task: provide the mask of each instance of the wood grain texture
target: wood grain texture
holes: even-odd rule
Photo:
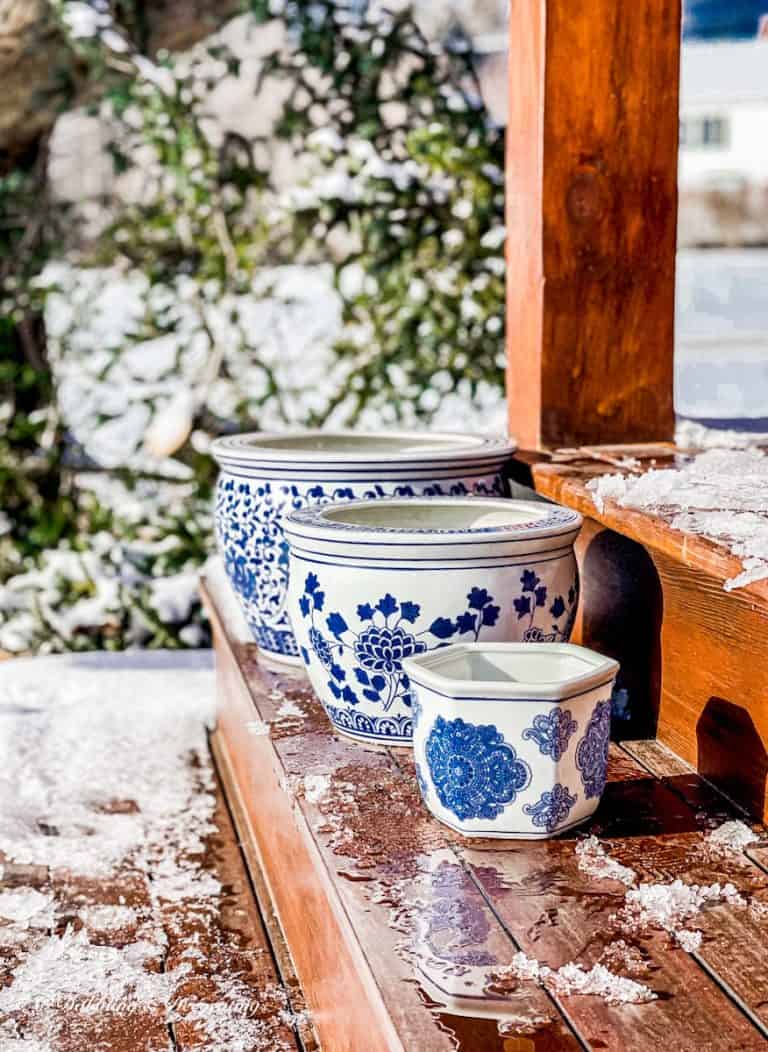
[[[605,625],[625,628],[607,649],[622,661],[622,678],[632,686],[630,736],[651,733],[758,819],[768,819],[768,582],[762,581],[725,593],[723,583],[741,570],[741,564],[724,546],[671,529],[671,516],[622,508],[609,500],[598,510],[585,484],[606,470],[593,464],[559,466],[539,463],[531,469],[538,493],[581,511],[587,518],[578,553],[585,593],[574,640],[606,649]],[[646,555],[643,573],[628,573],[630,545],[641,546]],[[604,553],[614,550],[622,556],[611,564],[618,575],[616,587],[606,587],[611,578]],[[633,565],[642,571],[643,560],[638,556]]]
[[[501,1009],[471,968],[460,962],[473,952],[502,966],[509,963],[517,949],[476,889],[466,892],[462,866],[449,845],[459,837],[433,822],[423,808],[412,771],[405,774],[386,750],[364,747],[332,734],[320,704],[304,679],[276,675],[259,668],[253,646],[228,645],[224,625],[214,613],[221,706],[216,745],[237,784],[249,822],[240,835],[252,840],[324,1052],[372,1052],[379,1049],[430,1052],[506,1052],[515,1034],[499,1035],[495,1014],[516,1019],[526,1035],[525,1020],[533,1020],[537,1050],[575,1052],[581,1046],[546,994],[534,986],[507,1000]],[[306,790],[306,776],[328,783],[322,798],[315,799]],[[286,697],[303,712],[301,717],[280,717],[279,710]],[[245,728],[255,720],[269,723],[270,733],[253,735]],[[414,904],[419,903],[427,928],[414,927]],[[461,929],[461,919],[472,918],[471,936]],[[210,609],[214,603],[209,587],[205,597]]]
[[[704,967],[716,974],[720,982],[726,985],[743,1010],[763,1031],[768,1043],[768,999],[766,995],[766,947],[768,943],[768,870],[762,864],[760,854],[768,849],[768,833],[764,826],[753,825],[753,833],[761,838],[762,843],[750,845],[749,851],[712,851],[706,839],[697,838],[686,853],[665,862],[664,878],[668,880],[678,878],[702,884],[731,882],[748,896],[748,905],[736,911],[716,908],[703,912],[696,920],[696,926],[703,934],[702,946],[693,956]],[[670,791],[683,799],[696,817],[702,832],[721,822],[743,820],[744,814],[670,751],[656,741],[623,742],[622,748],[645,769],[653,772]]]
[[[87,877],[64,870],[10,863],[0,858],[0,895],[11,889],[33,890],[52,896],[56,906],[55,925],[50,934],[84,931],[92,945],[124,949],[151,937],[164,949],[144,965],[151,973],[179,971],[183,979],[175,983],[170,1012],[160,1003],[139,1009],[127,999],[125,1008],[93,1011],[93,997],[73,995],[61,1006],[0,1014],[0,1031],[6,1035],[15,1028],[20,1040],[0,1040],[1,1049],[44,1048],[57,1052],[191,1052],[211,1048],[216,1017],[208,1027],[199,1023],[199,1010],[222,1001],[222,983],[236,984],[247,1005],[248,1023],[258,1024],[262,1037],[255,1043],[241,1043],[244,1052],[300,1052],[290,1017],[299,1005],[285,989],[278,974],[223,795],[217,781],[212,830],[197,858],[206,874],[221,883],[219,910],[202,907],[199,900],[153,900],[151,879],[128,863],[106,876]],[[41,939],[49,934],[29,927],[26,941],[9,943],[0,936],[0,987],[13,988],[13,973],[41,948]],[[117,906],[130,907],[133,915],[119,926],[82,919],[90,912]],[[231,1040],[231,1032],[219,1033],[223,1043]],[[119,989],[119,971],[116,967],[115,989]],[[0,920],[0,934],[7,922]]]
[[[625,890],[617,883],[588,876],[578,867],[571,836],[547,843],[529,843],[500,853],[495,846],[465,848],[464,855],[498,911],[527,953],[555,966],[575,958],[585,967],[609,956],[619,939],[624,940],[623,955],[633,954],[640,967],[636,977],[675,1000],[674,1007],[662,1001],[640,1007],[627,1006],[610,1011],[596,998],[563,998],[561,1006],[592,1047],[644,1050],[655,1046],[689,1048],[764,1048],[768,920],[748,908],[715,907],[699,914],[690,926],[703,932],[702,948],[695,954],[679,954],[670,938],[658,929],[623,931],[616,916]],[[609,785],[591,830],[613,857],[636,872],[639,882],[664,883],[679,879],[689,884],[733,883],[752,903],[762,903],[768,893],[767,876],[742,853],[714,854],[706,844],[712,824],[709,813],[680,799],[668,780],[656,781],[624,749],[613,746]],[[728,986],[733,1002],[729,1013],[721,1014],[720,989]]]
[[[510,13],[509,118],[507,129],[508,377],[511,433],[526,447],[670,439],[673,431],[672,373],[677,191],[677,163],[680,0],[635,0],[629,5],[600,0],[577,6],[567,0],[515,0]]]
[[[685,954],[664,931],[650,927],[627,933],[615,919],[623,903],[624,886],[591,876],[580,869],[574,848],[583,832],[538,842],[467,841],[433,820],[422,807],[408,753],[367,748],[334,735],[307,683],[293,677],[277,677],[258,668],[254,646],[229,645],[220,633],[219,647],[226,645],[249,695],[236,724],[229,696],[222,699],[231,712],[217,733],[241,755],[235,774],[251,823],[243,835],[255,837],[275,906],[320,1033],[323,1049],[381,1047],[379,1010],[386,1012],[400,1048],[423,1051],[500,1052],[583,1047],[613,1051],[674,1047],[687,1052],[763,1049],[766,1038],[760,992],[768,986],[768,918],[729,906],[715,907],[695,920],[705,939],[698,955]],[[612,746],[607,791],[588,832],[597,834],[611,855],[635,870],[642,881],[731,882],[752,902],[768,895],[768,875],[747,856],[712,857],[705,846],[709,829],[734,811],[717,793],[720,807],[704,808],[691,781],[701,783],[701,794],[716,792],[683,765],[658,778],[626,748]],[[660,996],[650,1004],[611,1006],[598,997],[554,996],[528,982],[508,983],[502,992],[490,979],[520,950],[554,967],[573,960],[587,967],[600,960],[647,983]],[[339,965],[347,956],[358,961],[365,1000],[356,1005],[340,990]],[[345,1044],[346,1015],[360,1007],[369,1028],[364,1046]],[[305,844],[315,871],[295,864],[298,841]],[[246,721],[266,721],[269,734],[248,735]],[[278,772],[278,778],[262,782],[253,770]],[[667,771],[668,754],[647,755]],[[307,913],[292,905],[295,895],[310,907]],[[497,1023],[506,1021],[513,1029],[500,1035]],[[345,1018],[333,1010],[344,996]],[[619,938],[627,946],[612,960]]]

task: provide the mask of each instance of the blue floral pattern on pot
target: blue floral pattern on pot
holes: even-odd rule
[[[533,569],[525,569],[520,579],[522,588],[520,596],[513,600],[513,606],[519,621],[528,620],[521,638],[525,642],[568,642],[575,618],[578,596],[578,585],[572,585],[565,596],[561,595],[549,596],[549,589]]]
[[[432,783],[441,804],[462,820],[477,818],[495,819],[531,782],[531,770],[494,725],[473,725],[460,718],[448,721],[438,715],[426,741],[425,754]]]
[[[286,609],[288,577],[288,545],[283,533],[282,519],[293,511],[318,504],[361,498],[432,496],[467,496],[470,492],[490,496],[504,496],[504,484],[500,474],[479,481],[470,489],[461,481],[443,485],[438,483],[378,484],[331,486],[317,484],[306,487],[248,479],[222,472],[216,491],[215,520],[217,537],[228,577],[239,599],[256,642],[265,650],[295,658],[299,653]]]
[[[590,718],[586,731],[577,748],[576,757],[576,764],[579,769],[587,798],[599,797],[602,793],[606,783],[610,733],[610,700],[599,701]]]
[[[551,790],[543,792],[537,803],[524,805],[523,812],[532,818],[534,826],[545,828],[550,833],[565,823],[570,812],[577,801],[579,794],[571,794],[566,786],[556,782]]]
[[[549,756],[555,761],[559,761],[567,750],[570,738],[577,730],[577,722],[573,719],[570,710],[553,707],[548,714],[540,714],[534,717],[532,726],[525,729],[522,734],[523,740],[534,740],[537,744],[542,755]]]
[[[387,713],[396,703],[411,709],[412,697],[409,680],[402,668],[402,659],[433,649],[456,635],[477,641],[483,627],[494,626],[501,610],[486,589],[472,588],[467,596],[467,608],[454,618],[439,617],[420,627],[421,605],[410,600],[399,600],[388,592],[373,602],[358,604],[356,611],[359,628],[352,628],[340,611],[325,612],[325,592],[316,573],[310,572],[306,576],[299,606],[302,617],[310,621],[308,636],[312,652],[326,671],[328,688],[337,700],[355,706],[363,699],[380,706],[382,713]],[[305,651],[302,656],[308,664],[312,655]]]

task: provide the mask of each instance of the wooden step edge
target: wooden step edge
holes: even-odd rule
[[[322,1048],[342,1052],[406,1052],[394,1027],[368,962],[361,952],[352,927],[308,827],[305,816],[281,784],[282,766],[270,736],[242,733],[249,723],[262,718],[231,646],[209,582],[202,581],[203,600],[213,627],[217,666],[218,716],[215,739],[218,762],[227,773],[227,781],[240,787],[241,819],[247,824],[246,833],[279,923]],[[270,822],[264,820],[264,808],[269,808]]]
[[[537,493],[581,512],[586,520],[575,546],[583,588],[572,640],[618,659],[622,669],[617,683],[627,715],[616,720],[615,732],[621,737],[656,738],[756,818],[768,820],[768,591],[768,580],[725,591],[725,582],[742,572],[741,562],[722,545],[672,529],[669,516],[623,507],[609,500],[598,509],[586,484],[592,479],[619,470],[585,458],[577,463],[553,464],[540,455],[528,455],[512,478],[519,482],[525,470]]]
[[[530,464],[533,485],[539,494],[578,511],[583,515],[628,538],[664,554],[687,567],[704,572],[722,584],[738,576],[744,570],[741,561],[722,544],[675,529],[660,515],[649,511],[624,507],[611,500],[605,500],[600,508],[595,504],[591,493],[586,487],[587,482],[602,475],[620,473],[620,469],[604,466],[582,469],[545,462]],[[735,589],[742,598],[748,599],[768,611],[768,581],[763,580]]]

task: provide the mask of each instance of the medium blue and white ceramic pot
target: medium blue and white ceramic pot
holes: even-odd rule
[[[216,497],[216,533],[228,576],[254,637],[263,653],[282,663],[302,665],[287,614],[288,551],[282,526],[284,516],[294,510],[333,501],[391,496],[489,494],[505,494],[504,469],[515,447],[511,440],[440,433],[364,433],[307,431],[283,434],[245,434],[217,439],[211,449],[221,468]]]
[[[336,729],[362,740],[405,745],[412,743],[412,692],[402,660],[461,640],[567,640],[577,605],[577,569],[572,546],[581,524],[580,514],[551,504],[476,497],[349,502],[295,512],[286,521],[286,535],[291,546],[289,608],[300,651],[312,683]]]
[[[597,808],[605,785],[608,758],[612,688],[618,669],[617,662],[585,648],[561,643],[479,644],[453,645],[436,652],[409,657],[404,663],[413,694],[414,726],[414,754],[417,778],[425,804],[438,819],[466,836],[521,838],[547,838],[586,821]]]

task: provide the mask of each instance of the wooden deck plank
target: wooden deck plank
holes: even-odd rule
[[[456,1048],[456,1034],[461,1033],[461,1052],[501,1052],[510,1037],[499,1034],[494,1014],[517,1021],[523,1033],[535,1023],[536,1048],[573,1050],[581,1047],[545,993],[533,988],[499,1006],[497,998],[483,991],[489,964],[469,964],[469,959],[508,964],[517,949],[479,895],[446,842],[445,832],[423,810],[413,775],[405,777],[386,751],[363,747],[330,734],[325,714],[304,680],[259,670],[253,659],[255,648],[236,645],[229,655],[220,648],[219,659],[226,701],[220,717],[216,748],[240,786],[257,854],[325,1050],[395,1049],[443,1052]],[[474,917],[471,941],[452,913]],[[430,1008],[430,997],[440,996],[439,985],[448,994],[446,1007]],[[301,715],[279,715],[285,705]],[[239,667],[244,673],[238,684],[234,677]],[[266,810],[272,821],[260,820]]]
[[[382,1044],[377,1036],[378,1017],[368,1010],[368,1048],[423,1048],[501,1049],[499,1034],[478,1013],[500,1014],[487,978],[519,949],[553,966],[574,960],[588,966],[623,935],[609,919],[623,904],[624,887],[583,874],[574,851],[576,834],[555,841],[530,843],[467,842],[430,818],[420,804],[407,753],[362,747],[333,735],[306,682],[260,671],[251,646],[236,645],[223,659],[225,708],[219,732],[229,750],[239,751],[233,767],[250,815],[250,833],[260,844],[259,858],[322,1037],[334,1048],[356,1048],[339,1035],[338,1020],[323,1015],[323,999],[334,995],[347,960],[357,964],[355,979],[393,1025]],[[768,977],[763,922],[726,906],[701,914],[695,925],[706,933],[699,960],[675,946],[665,932],[645,931],[630,940],[647,975],[637,977],[661,994],[653,1004],[610,1006],[595,997],[560,997],[556,1007],[548,993],[527,982],[514,989],[508,1016],[540,1014],[547,1024],[533,1035],[536,1047],[650,1048],[653,1044],[684,1049],[764,1048],[763,1011],[756,994]],[[639,764],[628,751],[613,747],[606,796],[592,827],[617,859],[635,868],[642,880],[730,880],[750,895],[763,896],[766,876],[750,861],[697,857],[713,818]],[[293,858],[299,841],[307,864],[285,881],[285,858]],[[429,1005],[428,996],[445,999],[446,982],[452,1004],[443,1013]],[[342,937],[333,961],[316,946]],[[461,993],[469,996],[465,1019],[455,1009]],[[310,912],[301,914],[295,900],[296,888]],[[216,636],[221,650],[228,650],[220,622]],[[503,1040],[527,1040],[524,1027]],[[739,979],[739,961],[744,959],[747,977]],[[241,696],[233,716],[232,690]]]
[[[249,807],[249,825],[301,982],[318,1028],[323,1049],[414,1049],[441,1052],[456,1048],[450,1033],[462,1032],[462,1051],[481,1052],[503,1049],[503,1036],[483,1018],[471,1028],[475,1002],[487,1013],[495,1007],[461,959],[473,952],[505,965],[516,950],[475,889],[462,889],[462,868],[446,846],[443,833],[423,811],[415,781],[404,776],[385,751],[363,748],[330,735],[322,708],[303,682],[266,672],[257,678],[249,647],[238,655],[248,670],[250,720],[270,724],[270,733],[250,735],[230,725],[231,707],[220,723],[217,749],[240,778],[247,764],[246,791],[257,791],[257,807]],[[444,912],[448,891],[457,909],[474,913],[478,938],[470,945],[439,947],[433,932],[420,947],[412,905],[432,894],[431,883],[438,888],[432,912],[440,919],[440,937],[451,939]],[[545,994],[538,989],[504,1003],[502,1014],[537,1020],[537,1039],[542,1049],[576,1049],[580,1047]],[[446,988],[451,998],[447,1010],[428,1008],[428,997],[439,993],[429,980]],[[281,720],[279,710],[286,700],[304,713]],[[234,761],[229,750],[233,736],[248,748]],[[267,807],[272,820],[266,833],[257,812]],[[349,1010],[341,1014],[334,1010],[342,997]],[[351,1000],[350,982],[356,985],[360,1000]],[[454,929],[453,939],[467,937]]]
[[[247,814],[242,796],[222,753],[217,736],[213,734],[211,741],[211,746],[235,828],[238,832],[238,843],[243,854],[255,899],[281,981],[286,991],[299,1041],[301,1052],[320,1052],[320,1047],[314,1031],[302,988],[297,977],[289,949],[286,943],[250,836],[240,836],[239,829],[247,830]]]
[[[711,967],[711,976],[693,956],[677,949],[662,931],[631,937],[612,920],[623,901],[624,888],[609,881],[598,881],[580,871],[573,848],[577,833],[554,841],[527,844],[500,851],[494,847],[466,847],[463,855],[497,911],[525,952],[554,968],[574,959],[588,969],[619,938],[639,948],[648,971],[638,977],[664,998],[649,1005],[609,1008],[596,998],[562,998],[562,1008],[592,1047],[644,1050],[654,1046],[685,1048],[763,1048],[765,1040],[737,1007],[722,995],[726,981],[759,1017],[760,985],[764,994],[768,980],[768,964],[765,941],[766,929],[745,910],[735,915],[729,906],[701,913],[694,925],[706,933],[700,959]],[[704,834],[696,829],[696,815],[661,784],[647,778],[638,767],[627,780],[627,766],[613,749],[613,756],[622,763],[621,777],[612,777],[592,828],[615,859],[637,871],[640,881],[667,882],[679,877],[689,883],[731,880],[750,895],[768,887],[750,864],[727,860],[714,863],[703,852],[697,864],[696,853]]]
[[[163,926],[168,939],[166,971],[183,966],[188,969],[188,976],[176,996],[173,1007],[179,1018],[171,1027],[177,1052],[189,1052],[210,1047],[210,1036],[186,1016],[202,1001],[209,1003],[214,1010],[222,991],[215,977],[225,974],[252,994],[248,1019],[263,1023],[262,1045],[269,1043],[274,1052],[297,1052],[298,1044],[290,1019],[296,1008],[281,981],[258,907],[254,900],[247,872],[221,786],[216,784],[215,832],[210,838],[207,848],[210,868],[222,885],[218,917],[195,915],[182,903],[163,910]]]
[[[695,925],[703,934],[702,947],[693,955],[742,1006],[768,1038],[768,869],[761,860],[768,862],[768,843],[750,845],[746,851],[713,852],[707,845],[706,835],[718,823],[745,819],[744,813],[667,749],[655,742],[624,742],[621,748],[634,757],[688,804],[700,829],[683,853],[668,855],[663,866],[654,867],[653,879],[682,879],[703,884],[731,882],[750,901],[750,906],[736,911],[716,907],[701,914]],[[753,823],[753,832],[765,840],[768,836],[765,827]],[[643,875],[648,874],[647,862],[654,854],[639,852],[646,865]]]
[[[93,1052],[98,1049],[126,1052],[186,1052],[211,1048],[211,1036],[218,1031],[223,1042],[233,1044],[232,1018],[217,1020],[216,1014],[222,997],[222,982],[245,1003],[245,1018],[261,1034],[246,1052],[309,1052],[312,1046],[298,1044],[292,1020],[298,1004],[282,985],[251,888],[221,787],[216,783],[213,829],[198,860],[204,872],[221,884],[221,895],[214,909],[215,898],[202,905],[200,900],[156,900],[150,879],[128,865],[105,877],[87,877],[62,870],[4,862],[0,866],[0,890],[34,890],[52,897],[55,904],[55,927],[42,931],[30,928],[24,940],[5,943],[0,920],[0,987],[13,988],[13,972],[53,934],[86,932],[91,945],[119,949],[141,944],[145,938],[159,947],[146,966],[152,974],[184,969],[183,981],[174,983],[170,1023],[161,1004],[138,1011],[134,1006],[108,1012],[78,1005],[77,997],[68,998],[66,1011],[36,1009],[0,1015],[0,1027],[57,1052]],[[118,925],[107,914],[116,908],[125,910],[126,920]],[[207,1028],[194,1019],[201,1010],[212,1013]],[[312,1031],[308,1019],[300,1018],[305,1033]],[[131,808],[125,801],[115,807]]]
[[[540,461],[532,465],[531,469],[536,489],[549,498],[574,508],[602,525],[644,545],[671,557],[674,561],[722,581],[738,575],[742,569],[740,560],[721,545],[700,536],[690,535],[671,527],[673,515],[658,511],[652,512],[623,507],[608,499],[601,508],[597,508],[587,487],[587,482],[606,474],[615,474],[620,470],[595,460],[564,464]],[[768,604],[768,581],[756,581],[739,590],[754,599]],[[641,470],[672,467],[675,463],[674,449],[667,458],[643,462]]]

